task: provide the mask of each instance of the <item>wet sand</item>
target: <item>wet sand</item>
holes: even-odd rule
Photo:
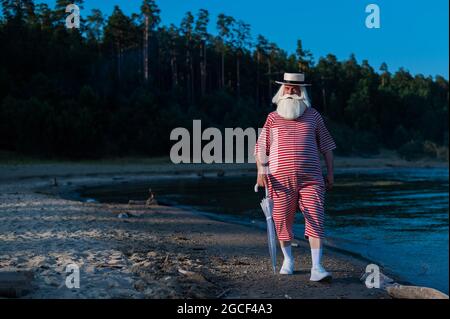
[[[210,219],[187,210],[173,207],[118,204],[87,203],[66,198],[81,186],[106,185],[128,181],[148,180],[151,187],[151,176],[164,175],[175,177],[179,174],[205,174],[224,169],[223,165],[185,165],[143,164],[82,164],[64,163],[56,164],[0,165],[0,271],[31,271],[34,275],[32,291],[21,298],[311,298],[390,298],[384,290],[367,289],[360,279],[368,262],[329,249],[325,251],[324,266],[335,274],[333,283],[313,283],[309,281],[310,255],[306,242],[299,240],[293,250],[296,260],[296,273],[292,276],[274,275],[271,271],[265,232],[254,228]],[[65,284],[67,265],[72,263],[80,265],[80,289],[68,289]],[[225,171],[253,171],[253,165],[229,165]],[[127,213],[129,218],[118,218],[119,213]],[[283,262],[279,250],[278,266]]]

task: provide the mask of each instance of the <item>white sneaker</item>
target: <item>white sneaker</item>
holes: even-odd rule
[[[280,274],[291,275],[293,274],[294,268],[294,260],[284,259],[283,264],[280,270]]]
[[[326,271],[322,266],[319,266],[319,267],[311,269],[311,274],[310,281],[314,281],[331,280],[332,278],[332,277],[331,273]]]

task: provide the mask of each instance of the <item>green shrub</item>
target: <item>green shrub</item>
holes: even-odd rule
[[[379,154],[379,148],[380,144],[378,139],[375,134],[365,131],[357,131],[344,124],[340,124],[330,121],[326,121],[326,125],[337,146],[335,153],[341,156],[355,155],[364,156],[369,156]]]
[[[427,156],[448,161],[449,157],[449,151],[448,146],[441,146],[431,141],[426,140],[423,144],[424,152]]]
[[[411,140],[403,145],[398,149],[398,154],[399,154],[401,158],[408,160],[414,160],[422,158],[424,155],[423,143],[420,141],[415,140]]]
[[[399,155],[403,158],[407,160],[415,160],[425,158],[430,158],[444,160],[449,161],[449,155],[448,146],[446,145],[441,146],[433,142],[428,140],[424,141],[420,140],[411,140],[400,147],[398,151]]]
[[[405,144],[409,139],[409,134],[407,130],[400,124],[401,125],[397,126],[391,139],[389,144],[393,145],[392,146],[392,147],[397,148]]]
[[[355,134],[353,134],[352,143],[352,150],[355,155],[366,156],[376,155],[379,154],[379,142],[374,134],[370,132],[366,132],[362,131]]]

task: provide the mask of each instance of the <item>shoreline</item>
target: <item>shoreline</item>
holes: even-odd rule
[[[191,210],[161,205],[148,208],[123,204],[86,203],[62,198],[61,193],[73,192],[78,187],[141,180],[151,181],[151,177],[167,175],[174,177],[182,173],[198,174],[199,168],[187,170],[149,166],[143,171],[141,167],[123,165],[98,172],[99,165],[85,164],[67,171],[64,164],[42,171],[42,165],[17,166],[13,173],[5,174],[5,167],[1,167],[0,194],[2,198],[0,232],[3,255],[0,259],[0,270],[30,270],[34,272],[36,288],[23,298],[371,298],[391,298],[385,291],[378,289],[367,289],[360,279],[367,264],[359,258],[333,248],[327,249],[324,264],[336,275],[332,285],[308,282],[309,265],[308,248],[306,241],[298,240],[294,252],[299,261],[294,276],[271,275],[266,244],[266,233],[260,229],[211,219],[205,216],[200,216]],[[90,283],[88,290],[70,290],[63,285],[64,265],[63,261],[77,261],[82,264]],[[213,174],[222,167],[208,167],[199,171]],[[227,174],[242,172],[242,166],[226,170]],[[122,212],[128,212],[131,217],[122,220],[116,217]],[[36,246],[34,251],[19,248],[30,246],[30,242]],[[45,241],[49,246],[35,245],[34,241]],[[17,214],[25,215],[29,220],[21,221]],[[64,207],[65,215],[53,213]],[[57,176],[57,186],[52,186],[53,176]],[[278,266],[283,262],[278,251]],[[243,170],[248,173],[253,170],[249,167]]]
[[[0,161],[0,180],[16,179],[21,178],[42,177],[46,176],[47,169],[51,169],[51,176],[61,176],[65,177],[76,176],[80,174],[95,176],[99,174],[110,174],[114,175],[122,173],[169,173],[174,174],[192,172],[190,173],[206,172],[247,170],[252,172],[256,172],[255,163],[216,163],[208,164],[202,163],[196,164],[192,163],[188,164],[172,164],[168,157],[160,158],[119,158],[107,160],[91,161],[27,161],[23,162],[14,160]],[[376,155],[363,157],[359,156],[334,156],[334,168],[343,170],[350,169],[395,168],[449,168],[449,162],[435,159],[424,159],[412,161],[408,161],[401,158],[397,155],[395,151],[385,150],[381,150],[380,154]],[[327,168],[322,156],[321,163],[323,169]],[[41,170],[36,170],[37,166]]]
[[[234,220],[230,220],[227,215],[205,211],[197,210],[193,208],[188,206],[178,205],[167,205],[167,206],[179,208],[198,214],[202,216],[227,223],[242,225],[250,228],[254,228],[266,232],[265,224],[257,225],[247,222],[239,221],[238,219]],[[326,251],[331,251],[335,253],[341,254],[355,259],[366,264],[376,264],[378,261],[373,260],[358,253],[333,245],[329,243],[322,243]],[[414,285],[401,277],[396,274],[391,273],[387,273],[382,271],[383,275],[392,280],[396,283],[404,285]],[[294,235],[294,245],[298,245],[301,241],[307,247],[308,243],[302,236]]]

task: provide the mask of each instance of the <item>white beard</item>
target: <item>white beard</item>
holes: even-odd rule
[[[285,119],[289,120],[293,120],[301,116],[304,112],[307,106],[297,95],[285,95],[278,101],[276,110],[279,115]]]

